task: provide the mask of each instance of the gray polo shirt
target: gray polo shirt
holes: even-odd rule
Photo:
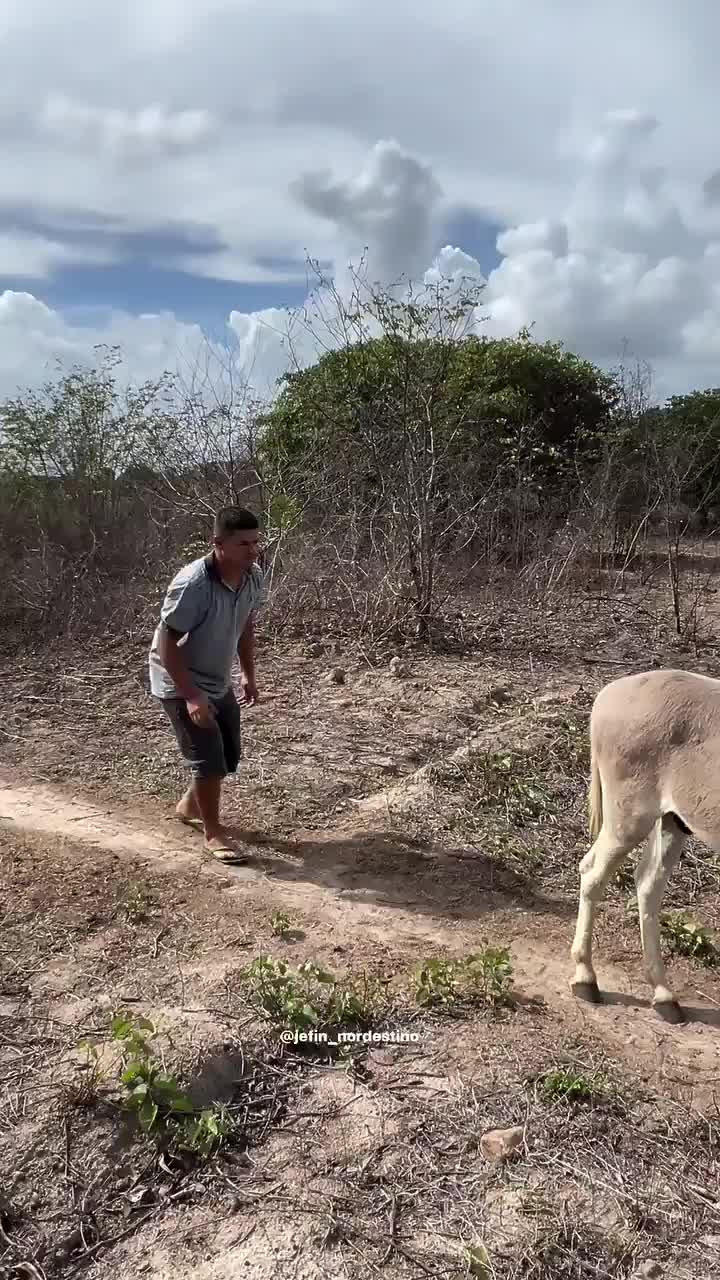
[[[163,625],[183,636],[180,647],[185,656],[193,684],[212,698],[221,698],[230,688],[233,663],[237,655],[237,646],[251,613],[268,602],[264,576],[259,566],[253,565],[236,591],[222,581],[212,553],[183,567],[170,582],[161,611],[161,622],[154,634],[149,656],[150,691],[157,698],[182,697],[160,661],[158,650],[159,633]]]

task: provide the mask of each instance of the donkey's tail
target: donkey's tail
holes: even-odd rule
[[[597,837],[603,825],[603,799],[600,773],[594,742],[591,746],[591,771],[588,800],[590,837],[594,841]]]

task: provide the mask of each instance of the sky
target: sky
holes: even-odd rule
[[[344,297],[349,269],[363,262],[367,279],[387,285],[469,275],[483,288],[474,327],[489,336],[511,336],[526,327],[608,367],[641,362],[651,374],[654,398],[720,383],[720,140],[717,133],[720,8],[715,0],[462,0],[220,0],[21,0],[0,0],[0,397],[46,382],[61,365],[92,362],[98,343],[120,347],[126,377],[137,382],[169,370],[190,382],[210,361],[261,397],[271,396],[284,369],[313,360],[328,340],[297,321],[315,284],[306,260],[318,261]]]

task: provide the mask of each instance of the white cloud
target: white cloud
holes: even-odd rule
[[[0,394],[11,395],[20,387],[35,387],[54,377],[58,359],[66,369],[75,364],[93,362],[95,345],[119,346],[125,354],[125,373],[133,382],[155,377],[167,369],[186,375],[206,353],[208,344],[199,326],[184,324],[171,315],[129,316],[122,313],[113,313],[106,324],[94,327],[73,323],[28,293],[5,291],[0,297]]]
[[[555,217],[567,201],[573,160],[556,144],[578,135],[604,112],[627,100],[662,119],[670,163],[702,183],[718,165],[715,137],[715,66],[708,54],[720,25],[712,0],[681,11],[669,0],[639,0],[631,7],[613,0],[589,9],[563,0],[447,1],[369,1],[361,10],[347,0],[214,0],[166,0],[153,6],[68,0],[61,7],[42,0],[11,6],[6,0],[0,56],[0,109],[7,123],[0,198],[64,204],[157,225],[171,217],[211,223],[244,261],[250,247],[326,253],[327,222],[295,201],[290,184],[304,172],[358,173],[369,145],[388,136],[429,165],[449,198],[476,200],[505,223]],[[150,134],[172,131],[189,118],[200,133],[213,120],[201,149],[167,146],[152,166],[140,165],[128,174],[127,147],[154,119]],[[45,94],[53,106],[56,132],[16,125],[42,119]],[[105,144],[107,135],[124,138],[126,151]],[[667,83],[674,84],[672,116],[667,111]]]
[[[430,267],[425,272],[423,278],[424,283],[430,286],[439,285],[449,281],[462,290],[464,283],[472,281],[476,286],[484,285],[486,280],[476,259],[459,248],[447,245],[442,248]]]
[[[56,143],[91,150],[107,151],[115,158],[132,162],[153,161],[169,153],[193,150],[211,140],[217,124],[207,110],[183,110],[174,112],[156,103],[134,111],[117,108],[101,108],[56,94],[47,99],[38,119],[38,131],[47,133]]]
[[[153,5],[6,0],[0,8],[0,129],[3,139],[0,206],[62,210],[70,218],[152,229],[172,221],[207,227],[227,249],[209,258],[190,250],[176,261],[194,272],[252,281],[293,278],[293,269],[272,263],[310,255],[335,262],[340,272],[368,246],[368,272],[388,280],[432,270],[445,215],[454,202],[475,209],[507,228],[497,241],[502,264],[489,272],[482,307],[486,332],[509,333],[524,325],[611,364],[626,346],[657,365],[659,388],[715,382],[720,347],[720,160],[715,127],[720,9],[710,0],[683,7],[670,0],[579,5],[571,0],[421,0],[369,0],[362,11],[348,0],[167,0]],[[0,353],[0,393],[22,369],[30,382],[50,348],[88,354],[105,333],[49,312],[44,318],[17,295],[5,295],[1,321],[8,351]],[[244,367],[265,387],[287,359],[287,316],[277,312],[244,315],[236,309],[227,319]],[[43,276],[60,263],[103,260],[99,245],[13,230],[0,235],[0,270]],[[166,316],[153,320],[113,316],[109,332],[123,335],[130,364],[147,371],[157,359],[173,364],[172,348],[203,341],[198,331]],[[453,275],[481,273],[470,244],[443,248],[439,268]],[[292,344],[306,361],[314,346],[296,327]]]
[[[0,275],[15,275],[43,279],[54,269],[74,263],[93,263],[97,265],[110,264],[114,259],[111,251],[96,247],[76,246],[29,233],[0,231]]]
[[[340,270],[347,260],[357,259],[358,248],[368,250],[364,266],[370,279],[392,283],[399,275],[411,280],[424,271],[430,258],[441,189],[430,168],[391,140],[376,143],[360,173],[341,180],[328,171],[304,173],[291,187],[302,206],[330,223],[334,258]]]
[[[712,372],[702,366],[719,353],[708,344],[708,324],[697,320],[717,307],[720,270],[715,228],[694,222],[690,199],[684,210],[673,193],[669,174],[660,164],[649,162],[648,154],[659,126],[656,121],[635,111],[612,111],[589,141],[563,216],[552,223],[521,224],[498,237],[498,247],[505,256],[497,269],[491,273],[485,298],[493,331],[509,335],[525,324],[533,324],[537,336],[560,339],[600,361],[610,363],[619,358],[625,342],[636,357],[657,363],[663,380],[662,365],[684,363],[689,382]]]

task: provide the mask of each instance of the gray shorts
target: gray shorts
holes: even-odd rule
[[[176,698],[160,699],[161,703],[173,726],[182,755],[194,778],[224,777],[228,774],[236,772],[241,754],[240,708],[232,688],[220,699],[210,699],[216,714],[214,724],[207,728],[196,725],[190,718],[185,700]]]

